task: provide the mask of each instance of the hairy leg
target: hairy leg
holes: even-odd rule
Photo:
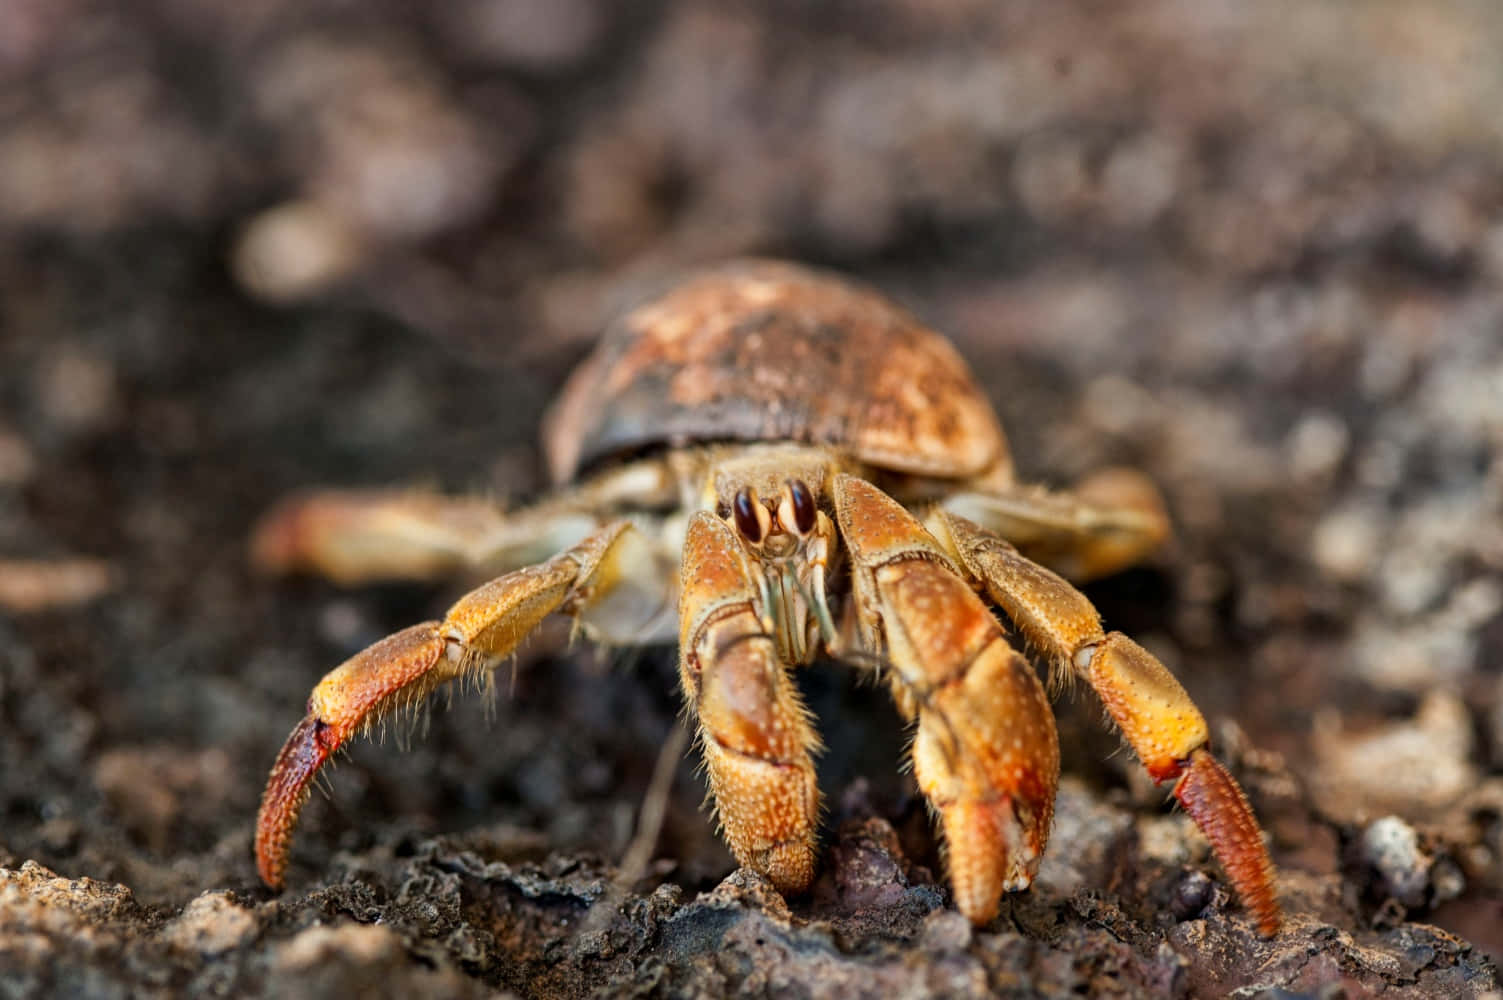
[[[995,917],[1002,892],[1022,889],[1030,885],[1048,839],[1059,768],[1059,749],[1053,718],[1043,687],[1031,665],[1008,645],[997,621],[933,538],[907,510],[869,483],[845,475],[836,481],[836,516],[852,565],[855,598],[868,649],[876,652],[885,644],[891,684],[901,711],[918,722],[912,755],[919,786],[941,818],[956,905],[973,923],[983,924]]]
[[[260,877],[273,889],[282,885],[293,831],[317,771],[340,746],[398,708],[415,704],[447,681],[482,674],[515,650],[547,615],[556,611],[576,616],[607,597],[618,579],[632,571],[633,563],[647,556],[647,546],[627,521],[604,526],[577,545],[544,562],[513,571],[472,590],[451,607],[444,620],[415,625],[373,644],[326,675],[312,691],[305,718],[295,727],[278,756],[269,777],[257,819],[256,854]]]
[[[1008,542],[943,509],[929,517],[929,529],[977,580],[1036,648],[1048,657],[1058,680],[1077,675],[1091,685],[1150,775],[1158,782],[1174,781],[1174,795],[1207,836],[1242,899],[1267,937],[1276,933],[1282,920],[1275,896],[1275,875],[1259,826],[1240,787],[1208,749],[1209,734],[1203,716],[1178,681],[1153,655],[1120,632],[1103,633],[1097,612],[1086,597],[1055,574],[1024,557]]]
[[[815,828],[819,810],[819,797],[812,757],[820,742],[772,635],[764,629],[758,589],[743,567],[739,544],[730,527],[712,515],[703,511],[690,518],[684,549],[680,603],[680,674],[686,705],[696,719],[716,811],[727,842],[739,863],[768,877],[782,893],[801,893],[812,883],[815,869]]]

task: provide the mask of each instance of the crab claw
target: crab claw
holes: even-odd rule
[[[1015,802],[1011,796],[994,793],[994,800],[941,802],[937,806],[943,828],[947,860],[956,908],[974,924],[982,927],[997,916],[1002,893],[1026,890],[1036,877],[1048,836],[1052,807],[1045,791],[1043,799],[1035,796],[1032,809],[1023,795]]]
[[[967,662],[963,674],[926,696],[912,750],[918,785],[939,813],[946,843],[948,865],[957,908],[975,925],[987,924],[997,915],[1001,894],[1026,889],[1035,876],[1048,839],[1059,770],[1058,740],[1042,686],[1030,665],[997,635]],[[927,566],[909,566],[910,574],[925,573]]]

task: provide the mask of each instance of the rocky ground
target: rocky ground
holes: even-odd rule
[[[24,0],[0,10],[0,995],[791,995],[1497,996],[1503,929],[1503,293],[1503,18],[1486,3],[1151,3],[1122,6],[895,0],[859,4],[469,0],[443,5],[274,1],[235,5]],[[600,656],[547,631],[506,679],[493,712],[472,697],[439,706],[410,747],[359,745],[307,811],[284,894],[259,886],[249,850],[263,776],[317,677],[366,642],[442,610],[461,585],[339,589],[252,575],[244,542],[259,512],[300,485],[411,482],[523,501],[543,488],[535,431],[550,394],[616,305],[682,267],[743,252],[795,257],[862,276],[954,336],[999,407],[1024,473],[1061,485],[1107,463],[1137,464],[1164,486],[1177,537],[1151,564],[1089,588],[1111,624],[1136,634],[1185,680],[1271,836],[1288,926],[1275,941],[1257,938],[1187,818],[1167,808],[1079,692],[1058,704],[1067,775],[1044,872],[990,927],[974,931],[949,907],[935,844],[901,761],[903,736],[883,693],[836,666],[809,672],[805,688],[826,732],[827,851],[812,895],[787,902],[733,865],[703,814],[692,760],[678,766],[652,864],[625,887],[616,872],[678,708],[671,650]]]

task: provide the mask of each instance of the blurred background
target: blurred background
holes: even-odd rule
[[[671,654],[649,654],[611,671],[602,658],[542,642],[489,723],[475,702],[442,711],[411,753],[364,746],[307,812],[293,886],[330,885],[268,911],[249,860],[250,827],[265,771],[317,677],[366,642],[443,609],[458,587],[341,591],[315,581],[269,582],[248,572],[243,544],[258,512],[299,486],[413,483],[521,502],[544,488],[535,430],[551,394],[615,309],[684,268],[742,253],[791,257],[865,278],[953,337],[998,406],[1024,476],[1059,486],[1111,462],[1138,465],[1164,487],[1178,537],[1152,564],[1091,588],[1110,624],[1133,631],[1174,669],[1203,708],[1271,834],[1292,907],[1384,949],[1417,918],[1503,955],[1503,49],[1503,7],[1474,2],[1148,2],[459,0],[432,4],[331,0],[8,0],[0,6],[0,862],[129,886],[138,918],[161,925],[203,890],[229,891],[262,941],[190,973],[169,945],[110,930],[87,960],[56,930],[47,955],[6,949],[20,982],[103,993],[121,984],[245,989],[298,928],[335,914],[388,921],[458,994],[477,983],[529,991],[504,963],[506,934],[457,945],[450,924],[403,923],[401,861],[435,833],[468,834],[496,858],[560,851],[619,858],[677,703]],[[825,670],[809,683],[832,747],[822,766],[834,824],[863,811],[922,828],[896,762],[903,740],[879,692]],[[1061,706],[1067,765],[1083,797],[1160,821],[1161,803],[1080,697]],[[702,814],[691,761],[674,784],[662,875],[693,895],[731,868]]]

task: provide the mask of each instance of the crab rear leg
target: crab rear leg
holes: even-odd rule
[[[842,475],[834,486],[837,519],[851,560],[857,610],[872,650],[884,639],[899,709],[919,722],[912,752],[918,785],[941,818],[956,906],[972,923],[983,924],[995,917],[1002,891],[1026,888],[1031,882],[1048,839],[1059,768],[1059,748],[1052,715],[1043,687],[1030,664],[1008,645],[995,618],[921,524],[899,504],[861,479]]]
[[[472,590],[453,605],[443,621],[418,624],[375,643],[330,672],[315,687],[309,699],[307,713],[288,738],[271,771],[258,814],[255,849],[259,874],[274,889],[282,884],[293,831],[316,772],[340,746],[397,708],[415,704],[446,681],[481,674],[509,655],[548,614],[558,611],[577,615],[604,600],[620,578],[640,568],[637,562],[648,555],[643,538],[622,520],[603,527],[577,545],[547,561],[511,572]]]
[[[1241,788],[1209,750],[1206,720],[1180,684],[1156,657],[1121,633],[1103,633],[1096,610],[1084,595],[1053,573],[1023,557],[1013,546],[960,517],[939,509],[929,519],[929,528],[983,586],[1032,644],[1048,656],[1058,677],[1078,675],[1090,683],[1148,772],[1157,782],[1174,781],[1174,795],[1205,834],[1241,897],[1266,937],[1276,933],[1282,920],[1274,892],[1274,872],[1258,824]]]
[[[1053,492],[1032,485],[975,483],[971,491],[955,493],[943,499],[941,506],[1011,541],[1031,559],[1046,564],[1067,578],[1079,581],[1105,576],[1135,564],[1168,538],[1169,524],[1160,494],[1151,481],[1134,469],[1112,468],[1098,472],[1066,492]]]
[[[696,716],[712,794],[727,843],[739,863],[768,877],[781,893],[801,893],[812,882],[815,865],[815,825],[819,809],[819,795],[811,756],[820,743],[772,636],[764,629],[757,587],[744,564],[740,545],[727,525],[706,511],[690,518],[684,547],[680,608],[680,676],[686,703]]]
[[[468,568],[492,574],[543,560],[586,537],[605,521],[597,512],[626,508],[667,510],[677,499],[675,483],[666,463],[647,460],[626,464],[538,506],[507,512],[490,500],[414,490],[366,489],[324,489],[296,494],[279,502],[258,521],[249,550],[255,567],[270,573],[308,572],[347,585],[383,580],[425,580],[442,578]]]

